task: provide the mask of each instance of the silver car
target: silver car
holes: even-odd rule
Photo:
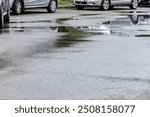
[[[0,28],[3,28],[4,24],[5,23],[9,23],[10,17],[10,11],[9,4],[9,0],[0,0]]]
[[[23,13],[25,9],[32,8],[47,8],[47,11],[51,13],[54,13],[56,11],[58,2],[56,1],[58,0],[9,0],[10,4],[10,7],[12,11],[12,13],[17,15],[22,13],[22,11]]]
[[[114,6],[118,6],[123,5],[128,6],[132,9],[136,9],[138,7],[138,3],[142,0],[74,0],[73,2],[76,8],[81,10],[82,9],[87,6],[97,6],[101,8],[103,10],[107,10],[113,8]]]

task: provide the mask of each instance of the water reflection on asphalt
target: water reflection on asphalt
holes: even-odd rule
[[[0,45],[0,77],[6,78],[6,84],[11,84],[6,87],[5,82],[1,82],[0,88],[4,88],[5,92],[0,93],[0,98],[1,100],[3,95],[7,100],[9,96],[15,99],[27,99],[31,98],[38,99],[81,99],[150,99],[149,92],[150,87],[149,86],[150,81],[148,77],[150,73],[146,71],[149,69],[149,55],[143,53],[148,51],[149,45],[143,45],[145,44],[149,44],[149,41],[141,43],[141,39],[147,39],[150,35],[150,31],[149,27],[150,23],[150,15],[136,15],[131,12],[128,15],[110,20],[96,22],[88,25],[74,26],[67,24],[70,21],[80,23],[80,17],[82,17],[82,21],[87,20],[87,15],[91,21],[95,18],[102,15],[96,14],[81,14],[77,17],[63,18],[56,19],[55,21],[48,20],[26,21],[11,22],[10,25],[1,30],[0,31]],[[16,95],[10,94],[15,91]],[[57,25],[53,25],[54,21]],[[13,78],[9,81],[9,77]],[[142,52],[143,56],[140,55]],[[138,85],[141,87],[136,87]]]
[[[150,29],[148,28],[144,28],[149,25],[150,25],[150,15],[137,15],[139,12],[128,12],[131,13],[127,16],[119,18],[114,19],[114,20],[102,22],[98,22],[94,25],[95,24],[90,25],[74,26],[63,26],[65,25],[59,26],[49,26],[55,21],[45,20],[29,21],[25,21],[11,22],[10,25],[5,25],[5,28],[0,30],[0,35],[8,35],[9,33],[13,35],[19,34],[24,35],[24,36],[29,34],[28,33],[35,35],[38,33],[46,32],[46,35],[48,35],[48,38],[54,38],[50,36],[52,33],[56,35],[60,35],[52,42],[51,40],[45,41],[41,43],[36,45],[35,48],[30,46],[26,46],[29,47],[26,52],[22,54],[26,56],[26,57],[30,57],[33,55],[46,52],[54,52],[51,50],[55,49],[68,47],[72,47],[77,44],[90,42],[94,42],[94,40],[90,40],[85,38],[90,37],[97,35],[102,35],[102,36],[106,35],[124,37],[150,37]],[[77,19],[74,21],[78,20],[77,22],[81,20],[75,17],[71,17],[69,18],[64,18],[56,19],[55,23],[62,24],[67,21]],[[86,16],[100,16],[97,14],[80,14],[80,15],[76,17],[83,17],[82,21]],[[46,38],[42,34],[42,38]],[[4,67],[4,64],[1,64],[2,67]],[[43,24],[47,23],[46,24],[48,25],[41,25]],[[131,30],[133,26],[134,27],[133,30]],[[141,11],[140,13],[145,13]],[[40,26],[38,25],[35,24],[40,24]],[[61,35],[58,34],[60,33]]]
[[[11,22],[11,25],[6,25],[4,29],[0,30],[0,34],[17,33],[23,33],[34,32],[32,33],[39,32],[45,32],[46,30],[47,34],[50,30],[50,32],[59,33],[64,33],[64,35],[63,36],[59,36],[59,38],[55,40],[54,45],[56,47],[69,47],[72,45],[76,43],[87,42],[92,40],[85,40],[84,41],[85,37],[97,35],[107,35],[125,37],[149,37],[150,30],[148,29],[150,28],[145,28],[140,27],[141,25],[144,26],[142,25],[146,26],[150,24],[150,15],[137,15],[137,13],[146,13],[142,11],[138,11],[136,12],[128,12],[130,13],[128,16],[120,18],[117,18],[111,21],[100,22],[93,25],[71,26],[49,26],[53,21],[47,20],[27,21]],[[75,17],[71,17],[69,18],[64,18],[56,19],[56,23],[61,24],[66,21],[73,20],[81,20]],[[77,17],[83,17],[82,21],[86,16],[94,16],[98,17],[100,15],[98,14],[82,14]],[[137,29],[134,28],[134,30],[129,30],[136,25],[136,28]],[[46,23],[47,25],[42,26],[43,22],[44,24]],[[36,24],[41,24],[40,26],[36,26]],[[141,28],[137,28],[138,27],[139,27]],[[27,27],[26,25],[27,23]]]
[[[75,26],[49,26],[48,24],[45,26],[25,26],[27,27],[19,26],[15,26],[16,23],[17,24],[30,24],[43,23],[47,23],[51,24],[53,22],[51,21],[45,20],[47,21],[25,21],[15,22],[11,22],[11,24],[14,24],[14,26],[6,26],[4,30],[0,30],[0,34],[4,33],[8,33],[12,31],[19,32],[23,32],[35,30],[53,30],[54,32],[61,33],[65,33],[65,32],[73,34],[73,33],[75,34],[80,32],[80,35],[82,32],[85,36],[85,32],[87,34],[100,34],[104,35],[104,34],[108,35],[124,36],[131,36],[140,37],[140,35],[142,35],[143,38],[144,36],[144,34],[139,34],[137,34],[137,31],[141,32],[145,31],[150,31],[149,29],[141,29],[141,26],[138,30],[138,28],[132,31],[131,32],[130,27],[128,29],[123,27],[132,26],[131,27],[143,25],[150,25],[150,15],[144,15],[130,14],[130,15],[125,17],[119,18],[117,18],[111,21],[100,22],[95,24],[96,25],[91,24],[93,25]],[[72,17],[68,18],[61,18],[56,20],[56,23],[61,24],[63,24],[64,21],[68,21],[76,19],[78,18]],[[83,14],[80,16],[88,16],[87,14]],[[145,33],[145,37],[148,37],[148,34],[146,34]],[[97,14],[93,14],[96,15],[97,17]],[[89,15],[92,16],[93,16],[93,15]]]

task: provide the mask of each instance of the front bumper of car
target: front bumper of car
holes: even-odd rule
[[[150,4],[150,0],[141,0],[139,4],[145,4],[143,5]]]
[[[89,6],[100,6],[101,4],[101,0],[89,0],[91,1],[85,0],[74,0],[73,3],[75,5]]]

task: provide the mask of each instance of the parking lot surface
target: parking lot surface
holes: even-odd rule
[[[33,10],[27,11],[23,14],[18,16],[12,15],[10,25],[5,25],[4,29],[0,30],[0,99],[150,99],[150,19],[150,7],[140,7],[136,10],[131,10],[126,7],[118,7],[108,11],[101,11],[94,8],[89,8],[81,11],[73,8],[63,9],[58,9],[56,13],[52,14],[47,13],[45,10]]]

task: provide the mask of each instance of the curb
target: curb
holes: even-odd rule
[[[75,6],[73,5],[58,5],[58,9],[66,9],[75,8]]]

